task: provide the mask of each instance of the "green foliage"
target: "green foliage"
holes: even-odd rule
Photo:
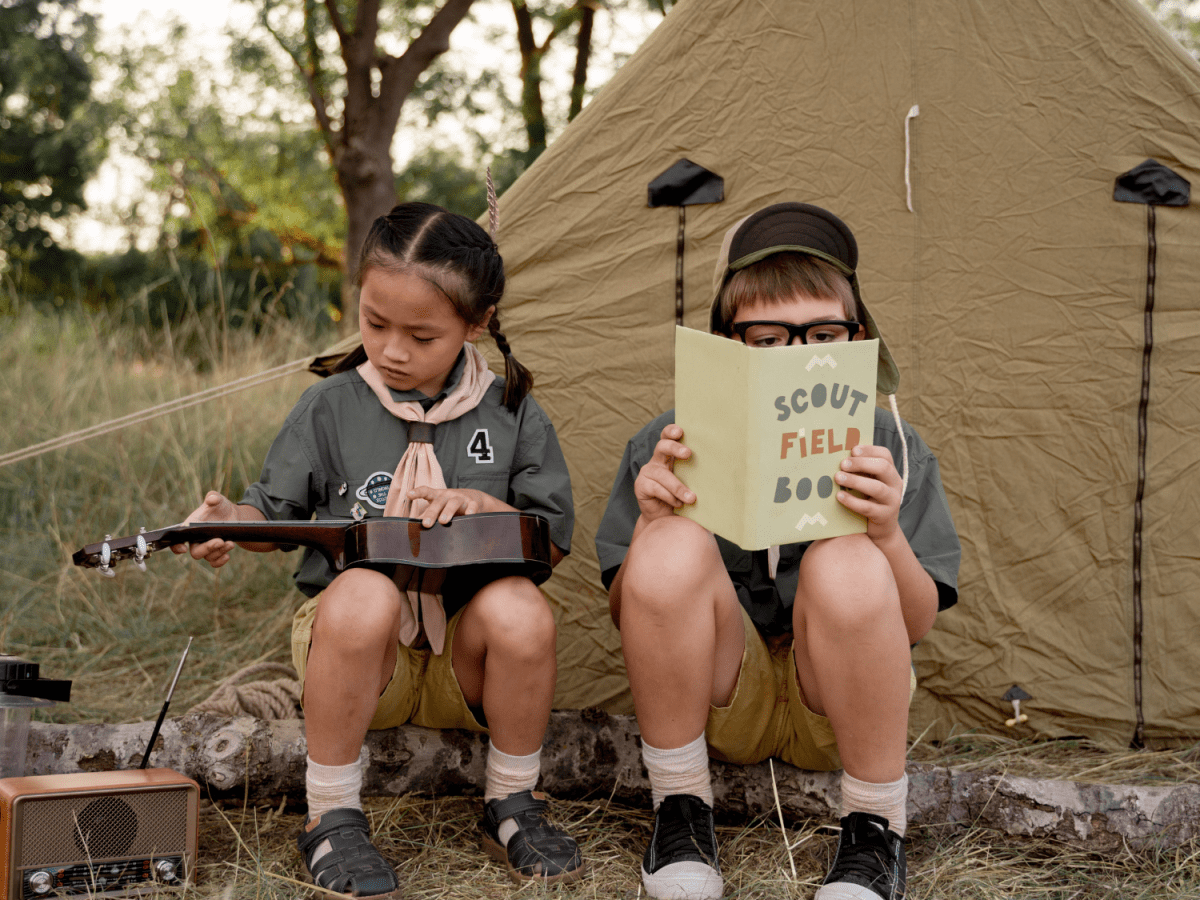
[[[1166,30],[1174,36],[1193,57],[1200,61],[1200,6],[1191,0],[1141,0],[1144,4],[1156,17]]]
[[[127,40],[118,58],[120,103],[114,106],[113,123],[130,151],[152,165],[152,187],[166,197],[163,244],[176,245],[175,235],[194,232],[203,238],[196,243],[219,257],[238,252],[256,230],[268,232],[278,241],[282,259],[338,267],[345,217],[320,135],[313,129],[310,114],[273,93],[272,79],[281,73],[244,44],[237,45],[238,57],[246,67],[232,83],[220,84],[218,67],[201,58],[180,60],[176,48],[189,46],[188,29],[177,23],[167,47],[142,45]]]
[[[258,229],[240,234],[240,243],[214,262],[200,249],[201,237],[197,232],[181,231],[178,248],[160,248],[147,253],[133,248],[123,253],[86,258],[76,254],[59,278],[49,280],[18,272],[13,284],[22,286],[22,306],[70,317],[85,313],[127,329],[134,352],[151,353],[167,333],[181,362],[207,369],[212,349],[199,329],[186,327],[190,321],[203,322],[206,329],[241,330],[257,335],[282,317],[317,331],[329,327],[341,276],[335,271],[282,258],[281,245],[271,232]],[[0,314],[13,315],[12,300],[0,297]]]
[[[97,111],[89,102],[92,79],[89,64],[95,37],[94,17],[78,11],[75,0],[6,0],[0,4],[0,259],[19,260],[40,269],[52,269],[62,261],[47,228],[48,221],[84,208],[84,186],[103,158],[103,145]]]
[[[474,168],[464,164],[460,156],[432,146],[415,157],[396,179],[397,197],[405,201],[422,201],[432,203],[474,219],[482,215],[487,210],[486,183],[486,165]],[[519,151],[510,151],[494,157],[491,165],[493,180],[498,193],[502,193],[519,175],[524,168],[524,155]]]

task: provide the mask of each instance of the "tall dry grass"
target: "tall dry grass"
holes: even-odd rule
[[[123,535],[180,521],[212,487],[235,495],[256,477],[267,448],[286,412],[313,376],[298,375],[0,469],[0,651],[36,660],[46,676],[73,680],[72,700],[46,714],[58,721],[135,721],[153,717],[188,636],[196,638],[171,710],[187,710],[239,668],[258,661],[287,661],[287,635],[297,596],[290,586],[295,555],[239,553],[236,564],[217,571],[166,552],[153,559],[144,575],[129,567],[113,580],[71,566],[70,553],[108,533]],[[121,326],[116,317],[79,311],[47,315],[11,302],[0,321],[0,402],[5,418],[0,454],[298,359],[332,340],[301,323],[274,321],[258,332],[222,329],[195,317],[169,332],[149,333]],[[383,853],[397,865],[412,897],[442,900],[549,895],[576,898],[639,898],[638,868],[651,825],[650,813],[609,804],[605,797],[554,804],[557,815],[579,839],[590,867],[582,883],[562,888],[516,887],[476,848],[477,799],[405,797],[367,802]],[[910,832],[910,898],[1065,900],[1089,898],[1176,900],[1200,898],[1200,860],[1194,845],[1166,853],[1091,854],[1041,841],[1016,840],[960,823]],[[302,798],[288,798],[276,807],[203,803],[198,878],[184,893],[206,900],[268,900],[303,894],[294,837],[302,821]],[[912,757],[940,764],[1045,777],[1117,782],[1195,781],[1200,772],[1198,750],[1113,754],[1079,741],[1043,743],[984,735],[963,735],[937,746],[918,743]],[[729,898],[811,898],[826,868],[837,839],[818,822],[790,823],[785,835],[775,821],[755,820],[719,828]]]
[[[108,534],[121,536],[180,522],[199,502],[206,490],[215,488],[239,497],[244,486],[257,478],[263,456],[288,409],[314,376],[299,374],[0,468],[0,650],[39,662],[46,677],[73,679],[72,700],[49,712],[55,720],[134,721],[156,716],[167,681],[190,634],[196,638],[172,708],[185,709],[243,663],[284,658],[294,594],[289,588],[295,554],[242,554],[237,565],[219,571],[167,552],[153,557],[144,575],[129,565],[111,580],[71,565],[71,552]],[[329,339],[300,324],[278,320],[262,333],[225,332],[194,319],[173,331],[150,335],[118,324],[113,316],[79,311],[50,315],[25,307],[4,318],[0,327],[0,400],[6,425],[0,433],[0,454],[16,450],[258,372],[317,350]],[[182,341],[194,349],[187,357],[176,350]]]

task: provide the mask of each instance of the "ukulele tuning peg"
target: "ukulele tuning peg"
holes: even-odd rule
[[[149,552],[148,545],[143,535],[145,530],[144,527],[137,537],[136,546],[134,557],[135,564],[140,571],[145,572],[146,568],[145,559]]]
[[[98,570],[100,574],[106,577],[115,577],[115,573],[111,567],[112,555],[111,547],[108,542],[111,538],[111,535],[106,535],[105,540],[101,547]]]

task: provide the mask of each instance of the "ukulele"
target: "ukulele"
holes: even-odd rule
[[[392,517],[371,518],[358,521],[335,520],[183,523],[156,530],[90,544],[77,551],[72,558],[75,565],[96,569],[105,576],[115,576],[114,564],[129,559],[144,571],[146,558],[156,551],[179,544],[220,538],[236,542],[302,545],[323,554],[334,574],[359,566],[387,572],[401,588],[442,594],[447,589],[473,592],[483,585],[509,575],[521,575],[540,585],[551,575],[548,522],[535,515],[517,512],[495,512],[454,517],[449,524],[423,528],[420,519]]]

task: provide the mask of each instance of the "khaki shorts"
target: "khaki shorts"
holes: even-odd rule
[[[436,656],[429,648],[415,649],[400,644],[392,677],[379,699],[375,714],[369,726],[373,731],[405,724],[441,729],[457,728],[480,732],[488,730],[478,720],[465,700],[453,670],[452,661],[453,637],[463,610],[459,610],[447,623],[444,652]],[[293,663],[303,686],[308,653],[311,642],[312,626],[320,596],[309,599],[298,611],[293,619],[292,638]]]
[[[705,733],[710,755],[716,760],[750,765],[774,756],[803,770],[830,771],[842,767],[833,731],[828,719],[809,710],[801,699],[792,640],[766,643],[743,607],[742,614],[745,637],[745,648],[738,680],[728,707],[710,707]],[[914,674],[910,680],[910,700],[915,688]]]

